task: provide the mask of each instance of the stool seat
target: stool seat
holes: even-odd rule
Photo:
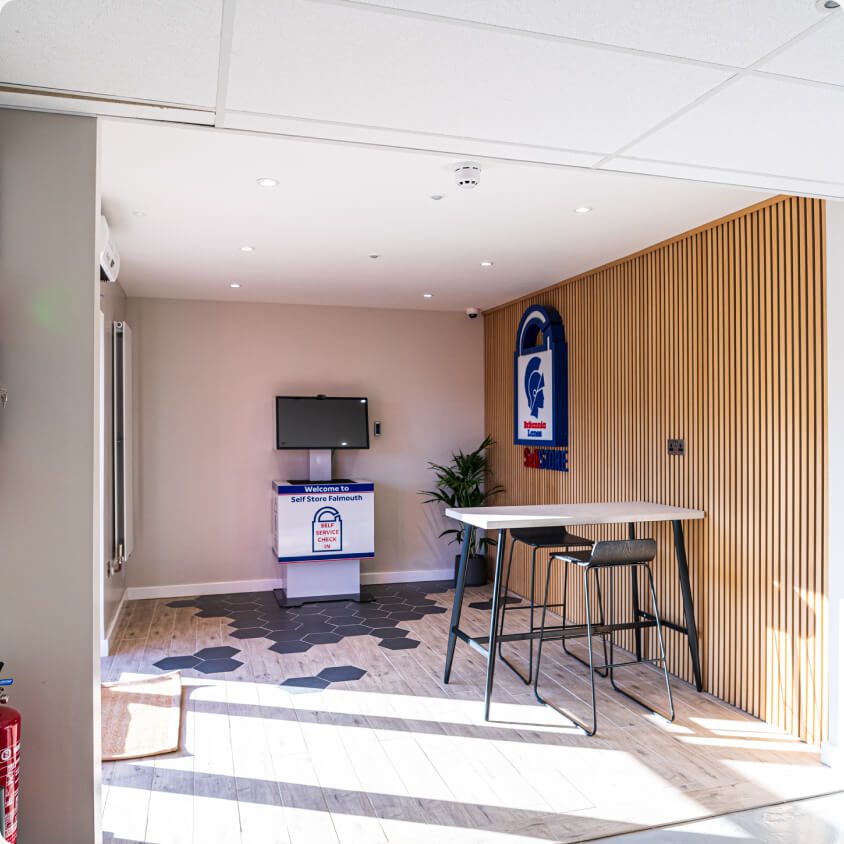
[[[657,550],[655,541],[651,539],[632,539],[628,540],[602,541],[594,544],[591,550],[581,551],[569,551],[562,553],[553,554],[552,558],[585,567],[602,567],[621,566],[649,562],[654,559]]]
[[[552,555],[552,559],[559,560],[581,566],[586,566],[590,564],[591,560],[591,551],[587,550],[582,551],[572,551],[565,553],[557,553]]]
[[[593,540],[570,533],[565,527],[540,527],[538,528],[515,528],[510,531],[511,539],[535,548],[557,548],[580,547],[592,547]]]

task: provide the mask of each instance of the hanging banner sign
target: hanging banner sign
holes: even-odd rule
[[[514,359],[514,442],[519,445],[540,447],[530,451],[526,448],[524,465],[531,468],[547,468],[562,471],[568,471],[568,455],[552,456],[547,447],[568,447],[568,372],[567,347],[563,324],[559,313],[552,307],[533,305],[526,310],[518,326]]]

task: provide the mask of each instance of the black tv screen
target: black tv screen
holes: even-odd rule
[[[276,449],[369,449],[368,401],[365,397],[293,396],[276,396]]]

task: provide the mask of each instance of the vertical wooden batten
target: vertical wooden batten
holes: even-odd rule
[[[485,313],[486,425],[497,444],[490,454],[495,477],[508,490],[499,503],[537,503],[639,499],[703,508],[708,518],[686,526],[706,690],[816,745],[822,739],[825,720],[826,468],[825,284],[824,201],[782,196]],[[569,346],[570,472],[524,469],[522,447],[512,445],[513,354],[517,324],[526,306],[535,303],[553,305],[562,314]],[[683,620],[668,525],[653,525],[650,532],[661,546],[655,569],[663,611],[670,619]],[[691,681],[691,669],[684,637],[667,632],[671,672]],[[520,553],[514,579],[516,592],[527,593],[527,557]],[[686,456],[668,456],[666,439],[685,438]],[[597,527],[588,531],[595,539],[622,535],[618,528]],[[583,611],[573,589],[570,599],[575,617]],[[629,583],[623,583],[620,601],[629,601]],[[562,578],[555,578],[557,600]]]

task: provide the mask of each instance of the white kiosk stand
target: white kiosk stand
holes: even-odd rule
[[[277,561],[282,567],[282,588],[275,590],[276,599],[281,607],[297,606],[312,601],[350,600],[365,601],[373,599],[360,591],[360,559],[374,557],[374,486],[373,482],[331,478],[331,450],[311,450],[309,460],[310,480],[273,481],[272,523],[273,549]]]

